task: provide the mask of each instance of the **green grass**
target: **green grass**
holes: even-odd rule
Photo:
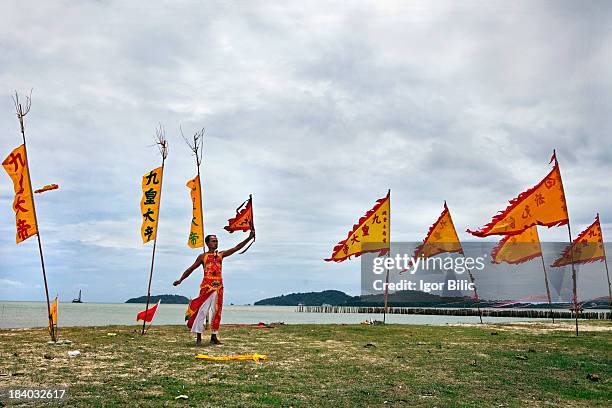
[[[483,407],[556,406],[587,407],[608,406],[612,396],[611,376],[612,342],[612,323],[587,323],[591,331],[584,331],[575,337],[569,324],[458,326],[424,326],[402,325],[372,326],[350,325],[286,325],[272,329],[222,328],[220,335],[224,345],[196,347],[186,327],[169,326],[153,327],[144,338],[137,333],[137,327],[60,328],[60,338],[73,340],[73,345],[47,345],[48,335],[44,329],[0,330],[0,387],[21,387],[69,385],[70,399],[63,404],[73,407],[151,406],[340,407],[378,406]],[[246,361],[211,362],[194,359],[196,353],[216,355],[261,353],[268,355],[269,360],[261,363]],[[81,350],[81,356],[72,359],[67,356],[67,350]],[[595,382],[587,380],[587,374],[597,374],[601,380]],[[180,394],[188,395],[188,400],[174,400]],[[548,330],[554,327],[564,327],[568,330]]]

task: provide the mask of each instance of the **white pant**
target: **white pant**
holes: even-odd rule
[[[213,292],[205,302],[201,305],[194,321],[194,323],[191,329],[191,332],[200,334],[204,332],[206,319],[212,304],[212,313],[214,316],[216,309],[217,291],[213,291]],[[217,334],[217,331],[211,331],[211,334]]]

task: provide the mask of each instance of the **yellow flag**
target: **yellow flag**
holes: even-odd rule
[[[203,214],[201,204],[201,185],[199,176],[198,176],[188,181],[186,185],[190,190],[190,194],[192,203],[192,218],[189,237],[188,240],[188,246],[192,248],[199,248],[203,246],[204,240]]]
[[[56,296],[53,303],[52,304],[50,309],[50,313],[52,318],[52,321],[53,325],[57,325],[57,319],[58,301],[58,297]]]
[[[599,213],[594,222],[582,232],[579,235],[572,243],[566,247],[560,257],[553,263],[552,267],[559,267],[572,264],[581,264],[599,261],[605,261],[605,254],[603,237],[599,217]]]
[[[547,176],[536,185],[510,201],[510,205],[503,211],[493,217],[492,221],[477,231],[467,230],[472,234],[479,237],[485,237],[491,235],[515,235],[534,225],[538,225],[550,227],[568,224],[568,214],[562,181],[558,163],[555,155],[553,155],[554,166]]]
[[[159,167],[145,174],[142,179],[142,187],[143,195],[141,201],[141,213],[143,220],[142,219],[141,233],[143,244],[155,239],[157,231],[159,207],[163,174],[162,167]]]
[[[15,197],[13,203],[13,210],[15,211],[16,225],[16,242],[19,243],[36,234],[37,234],[36,220],[35,216],[33,199],[26,157],[25,145],[20,145],[11,152],[3,162],[2,165],[11,178],[14,185]]]
[[[415,251],[414,258],[421,257],[427,258],[442,253],[462,252],[462,248],[448,208],[445,201],[443,211],[436,222],[430,228],[424,241]]]
[[[324,261],[328,261],[341,262],[353,256],[357,257],[366,252],[377,252],[381,255],[389,252],[390,196],[390,190],[387,196],[378,200],[375,206],[364,215],[348,234],[347,238],[339,243],[335,246],[331,257]],[[367,243],[367,250],[362,250],[362,244]]]
[[[510,235],[503,238],[493,250],[491,256],[491,262],[498,264],[505,262],[511,264],[519,264],[533,259],[542,255],[541,247],[537,230],[537,226],[532,226],[521,233],[516,235]]]

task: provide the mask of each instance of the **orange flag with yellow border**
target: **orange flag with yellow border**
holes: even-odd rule
[[[414,258],[420,257],[427,258],[443,253],[447,253],[462,252],[462,247],[458,236],[449,210],[445,201],[443,211],[437,220],[430,228],[425,239],[421,245],[417,247],[414,253]]]
[[[497,264],[504,262],[510,264],[518,264],[529,261],[542,255],[541,247],[537,230],[537,226],[533,226],[518,234],[505,236],[492,251],[491,256],[491,262]]]
[[[228,225],[223,228],[231,233],[238,231],[243,231],[245,232],[250,230],[253,223],[253,214],[252,197],[251,197],[238,207],[236,211],[236,216],[228,220]]]
[[[330,258],[325,259],[325,261],[341,262],[348,259],[352,256],[357,257],[366,252],[379,252],[379,257],[389,252],[390,244],[389,239],[390,233],[389,229],[390,221],[390,189],[387,196],[381,199],[377,200],[376,205],[360,218],[358,222],[348,234],[347,238],[336,245]],[[363,243],[367,243],[367,251],[361,247]]]
[[[19,243],[37,234],[36,218],[35,214],[33,198],[26,155],[25,145],[22,144],[11,152],[2,163],[5,170],[11,178],[13,182],[15,195],[13,203],[13,209],[15,213],[16,225],[16,243]]]
[[[481,238],[491,235],[513,235],[518,234],[530,227],[536,225],[551,227],[564,225],[568,223],[568,214],[562,181],[555,153],[551,160],[555,162],[554,166],[548,175],[535,186],[511,200],[508,207],[493,217],[492,221],[477,231],[467,230],[471,234]]]
[[[141,236],[144,244],[150,241],[155,239],[157,231],[157,222],[159,211],[161,187],[162,186],[163,170],[161,166],[145,174],[142,178],[142,191],[143,193],[141,201],[141,214],[143,218],[141,228]]]
[[[559,267],[572,264],[582,264],[605,260],[605,253],[603,237],[598,213],[595,220],[590,226],[580,233],[578,237],[569,245],[565,248],[560,257],[551,265],[554,267]]]

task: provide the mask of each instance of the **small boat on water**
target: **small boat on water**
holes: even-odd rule
[[[78,298],[72,300],[72,303],[83,303],[81,299],[81,290],[79,290],[79,294]]]

